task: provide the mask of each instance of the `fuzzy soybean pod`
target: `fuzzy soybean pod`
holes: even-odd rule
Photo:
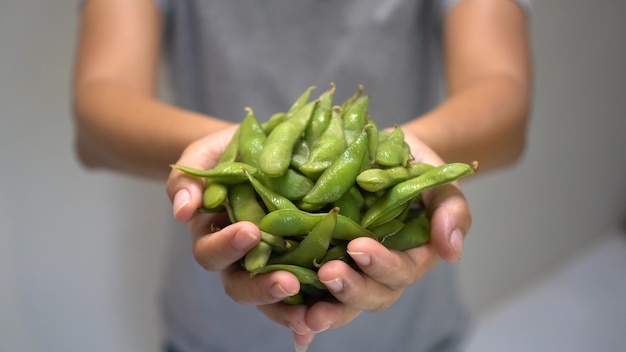
[[[341,111],[346,111],[362,94],[364,90],[364,89],[363,85],[359,85],[359,86],[356,92],[351,96],[345,100],[344,101],[341,106]]]
[[[258,203],[256,192],[249,182],[233,185],[229,188],[228,195],[228,206],[229,214],[231,218],[231,222],[248,221],[258,225],[266,213],[262,206]]]
[[[286,264],[269,264],[254,272],[253,274],[258,274],[267,273],[279,270],[284,270],[289,272],[293,274],[298,279],[301,284],[311,285],[311,286],[321,290],[327,290],[326,286],[320,281],[316,271],[296,265]]]
[[[340,209],[339,214],[340,214],[356,222],[360,222],[361,214],[361,208],[362,204],[355,197],[355,192],[349,191],[344,193],[342,197],[332,203],[333,206]]]
[[[239,153],[242,162],[246,163],[255,167],[258,167],[259,157],[266,141],[267,137],[259,121],[251,108],[246,107],[247,114],[242,121],[239,128]]]
[[[344,125],[346,144],[349,145],[360,135],[368,121],[368,112],[370,99],[368,95],[362,95],[357,98],[355,102],[342,112],[342,117]]]
[[[389,169],[373,168],[365,170],[358,175],[356,179],[357,184],[363,189],[369,192],[377,192],[390,187],[409,178],[409,171],[404,166],[397,166]]]
[[[425,163],[418,162],[416,163],[410,163],[406,166],[398,166],[382,169],[384,168],[373,168],[362,171],[357,177],[357,184],[363,189],[369,192],[377,192],[388,188],[398,183],[406,180],[410,178],[418,176],[435,167]]]
[[[218,164],[237,161],[239,150],[239,141],[240,127],[238,127],[232,137],[229,143],[225,149],[223,153],[218,162]]]
[[[269,135],[274,128],[278,125],[284,121],[287,116],[287,112],[279,112],[270,116],[270,118],[266,121],[261,124],[262,128],[267,136],[268,135]]]
[[[327,214],[323,213],[311,213],[297,209],[281,209],[269,213],[263,217],[258,226],[261,230],[272,234],[276,236],[295,236],[309,233],[321,220]],[[352,240],[358,237],[369,237],[374,238],[374,234],[357,223],[350,219],[342,215],[338,214],[336,227],[333,233],[333,240]]]
[[[345,151],[322,173],[311,190],[303,199],[304,203],[315,204],[327,204],[340,199],[355,183],[356,176],[360,173],[363,161],[367,153],[368,143],[366,129],[362,128],[361,133],[355,141],[347,147]]]
[[[320,267],[324,264],[332,260],[341,260],[345,262],[348,262],[352,260],[350,256],[348,255],[347,250],[347,242],[343,242],[334,246],[328,250],[326,254],[322,259],[316,266]]]
[[[434,166],[430,164],[422,162],[411,162],[407,167],[407,171],[409,172],[409,176],[411,177],[415,177],[420,175],[434,168]]]
[[[375,202],[363,215],[361,221],[361,225],[367,228],[381,218],[388,216],[390,212],[398,209],[398,207],[410,201],[419,195],[422,191],[448,183],[452,182],[466,175],[473,173],[474,169],[470,165],[463,163],[449,163],[434,168],[421,175],[402,182],[395,185],[390,188],[379,198]]]
[[[256,192],[260,197],[269,211],[271,212],[280,209],[297,209],[296,205],[293,204],[290,200],[278,193],[270,189],[264,185],[256,178],[252,174],[246,173],[251,184]]]
[[[379,143],[379,130],[377,125],[373,119],[369,115],[367,119],[367,124],[372,127],[367,129],[368,135],[368,151],[369,161],[371,165],[375,164],[375,158]]]
[[[390,209],[386,209],[385,213],[375,219],[368,224],[367,229],[372,230],[372,228],[380,226],[385,224],[392,220],[401,218],[410,208],[413,201],[411,200],[399,204]]]
[[[378,226],[370,227],[370,230],[374,233],[375,237],[378,241],[384,241],[387,237],[395,234],[399,232],[403,227],[404,229],[405,224],[402,220],[396,219],[391,220]]]
[[[309,103],[310,97],[313,91],[317,87],[313,86],[309,86],[307,89],[298,96],[292,105],[287,112],[288,117],[294,114],[298,111],[308,103]]]
[[[274,128],[267,138],[259,157],[259,167],[261,171],[271,177],[277,177],[283,175],[290,166],[292,159],[292,153],[296,143],[304,132],[309,122],[313,110],[318,102],[317,100],[307,104],[296,112],[290,117]]]
[[[251,108],[245,108],[248,113],[240,125],[240,143],[239,141],[241,161],[255,167],[259,167],[259,158],[267,137],[260,123]],[[287,169],[285,173],[278,177],[271,177],[264,175],[259,175],[259,179],[269,188],[276,192],[280,191],[282,195],[291,200],[301,199],[313,187],[313,181],[291,169]]]
[[[260,179],[261,179],[264,185],[275,192],[279,193],[286,198],[293,201],[302,199],[312,188],[314,184],[312,180],[305,176],[290,168],[282,176],[276,177],[270,177],[266,175],[261,175]]]
[[[329,125],[331,116],[331,112],[333,105],[333,99],[335,91],[335,86],[332,82],[330,88],[319,96],[319,103],[316,107],[311,117],[311,120],[305,132],[305,139],[307,144],[311,146],[315,144]]]
[[[345,138],[344,134],[343,123],[338,110],[333,110],[331,116],[329,124],[316,143],[312,147],[311,151],[305,163],[299,167],[300,171],[311,178],[316,179],[320,176],[325,169],[329,167],[346,148]]]
[[[268,243],[261,241],[255,246],[247,252],[244,258],[244,267],[247,271],[251,272],[255,272],[259,270],[265,266],[270,258],[272,251],[272,247]]]
[[[320,262],[328,250],[337,222],[339,208],[332,208],[304,238],[296,248],[281,255],[270,257],[268,264],[291,264],[312,269],[316,269],[316,265]]]
[[[400,231],[387,237],[382,240],[383,245],[388,248],[402,251],[420,246],[426,243],[430,238],[430,221],[425,210],[420,210],[417,215],[411,216]]]
[[[261,231],[261,241],[266,243],[272,248],[272,252],[279,253],[284,253],[294,248],[292,241],[288,240],[283,237],[273,235],[264,231]]]
[[[211,182],[212,183],[208,183],[203,192],[203,207],[207,209],[213,209],[221,206],[223,202],[227,199],[228,189],[224,184]]]
[[[226,184],[235,184],[247,181],[246,173],[253,175],[258,174],[258,169],[248,164],[234,161],[236,162],[227,162],[219,164],[208,170],[204,170],[178,165],[171,165],[172,168],[182,171],[190,175],[207,179],[211,181]]]
[[[296,143],[292,152],[291,167],[292,168],[299,170],[304,163],[306,163],[310,153],[310,147],[305,138],[301,137]]]
[[[375,158],[375,162],[380,165],[389,167],[396,166],[405,166],[411,157],[410,152],[406,145],[404,133],[400,127],[396,125],[393,130],[385,140],[378,145]]]

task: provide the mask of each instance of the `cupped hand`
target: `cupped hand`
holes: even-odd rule
[[[463,241],[471,226],[471,215],[468,204],[457,181],[452,183],[434,188],[422,193],[424,204],[431,219],[431,237],[429,242],[419,247],[404,251],[389,250],[374,239],[363,237],[351,241],[348,246],[348,253],[363,272],[358,272],[342,261],[332,261],[319,268],[318,275],[338,302],[318,302],[306,309],[296,309],[278,304],[271,306],[261,306],[260,309],[273,320],[286,325],[298,322],[298,329],[294,329],[294,335],[297,343],[305,345],[311,342],[315,333],[345,325],[354,319],[363,311],[378,311],[386,309],[396,302],[407,288],[417,282],[437,264],[440,259],[455,263],[461,258]],[[406,133],[405,139],[410,146],[416,161],[424,162],[437,166],[445,163],[432,150],[414,136]]]
[[[357,272],[342,261],[332,261],[319,268],[318,274],[320,279],[338,300],[331,302],[318,302],[310,306],[282,304],[281,300],[298,292],[300,287],[297,278],[288,272],[280,271],[252,276],[239,265],[239,260],[260,241],[260,231],[254,224],[247,222],[229,223],[225,214],[197,214],[196,209],[201,206],[204,181],[173,169],[168,180],[167,188],[172,204],[175,218],[182,222],[189,222],[193,256],[206,270],[220,272],[225,291],[233,300],[243,304],[254,304],[270,319],[293,330],[296,345],[309,345],[316,333],[345,325],[354,319],[363,311],[377,311],[385,309],[397,301],[406,288],[417,282],[442,259],[453,262],[461,258],[463,240],[471,225],[471,216],[467,202],[457,182],[433,188],[422,193],[424,203],[431,219],[431,239],[427,244],[407,251],[389,250],[371,238],[357,238],[348,244],[348,252],[363,272]],[[216,133],[195,142],[185,150],[176,164],[208,170],[215,165],[234,132],[234,127]],[[416,161],[439,165],[444,163],[432,150],[411,134],[406,133],[405,138],[410,146]]]

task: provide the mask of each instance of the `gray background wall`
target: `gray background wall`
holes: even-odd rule
[[[162,185],[106,173],[92,173],[79,168],[73,155],[69,84],[77,21],[76,0],[42,1],[0,2],[0,351],[156,351],[159,343],[157,292],[165,247],[165,235],[172,227],[169,204]],[[626,100],[623,95],[626,90],[626,25],[621,18],[626,11],[626,3],[617,1],[548,0],[535,1],[532,28],[536,73],[536,95],[527,153],[518,166],[465,183],[475,220],[460,267],[462,288],[470,307],[480,316],[489,312],[499,303],[586,249],[587,245],[623,223],[626,212],[626,137]]]

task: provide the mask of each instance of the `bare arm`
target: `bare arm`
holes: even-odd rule
[[[230,126],[226,122],[173,107],[160,102],[155,97],[160,48],[161,25],[158,10],[152,0],[91,0],[84,3],[74,75],[73,92],[76,129],[76,146],[81,162],[90,167],[103,167],[132,174],[165,180],[170,172],[168,165],[177,160],[183,149],[193,141],[209,133]]]
[[[513,0],[467,0],[458,4],[447,16],[445,23],[445,51],[448,98],[442,105],[425,115],[405,125],[405,130],[418,136],[447,161],[479,161],[481,170],[498,168],[512,164],[518,160],[524,150],[526,125],[530,107],[532,78],[530,52],[528,41],[525,13]]]

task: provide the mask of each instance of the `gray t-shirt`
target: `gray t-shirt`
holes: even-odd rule
[[[333,81],[337,86],[336,101],[340,102],[354,93],[360,84],[371,97],[370,112],[380,127],[388,127],[417,117],[436,106],[443,98],[442,24],[445,14],[458,0],[349,0],[341,1],[319,0],[170,0],[159,0],[165,24],[165,52],[168,63],[175,103],[181,107],[237,122],[245,116],[244,107],[252,107],[259,119],[264,120],[274,113],[287,110],[299,94],[312,84],[318,88],[312,95],[321,94]],[[270,321],[253,306],[238,305],[225,295],[218,274],[205,272],[193,259],[190,253],[186,226],[182,226],[171,242],[171,263],[165,283],[163,298],[165,335],[175,345],[184,352],[209,351],[292,351],[294,346],[291,331]],[[458,296],[453,265],[442,263],[406,292],[398,302],[384,312],[362,314],[347,326],[318,334],[309,351],[454,351],[468,325],[468,317]],[[524,0],[519,0],[526,8],[529,4]]]

